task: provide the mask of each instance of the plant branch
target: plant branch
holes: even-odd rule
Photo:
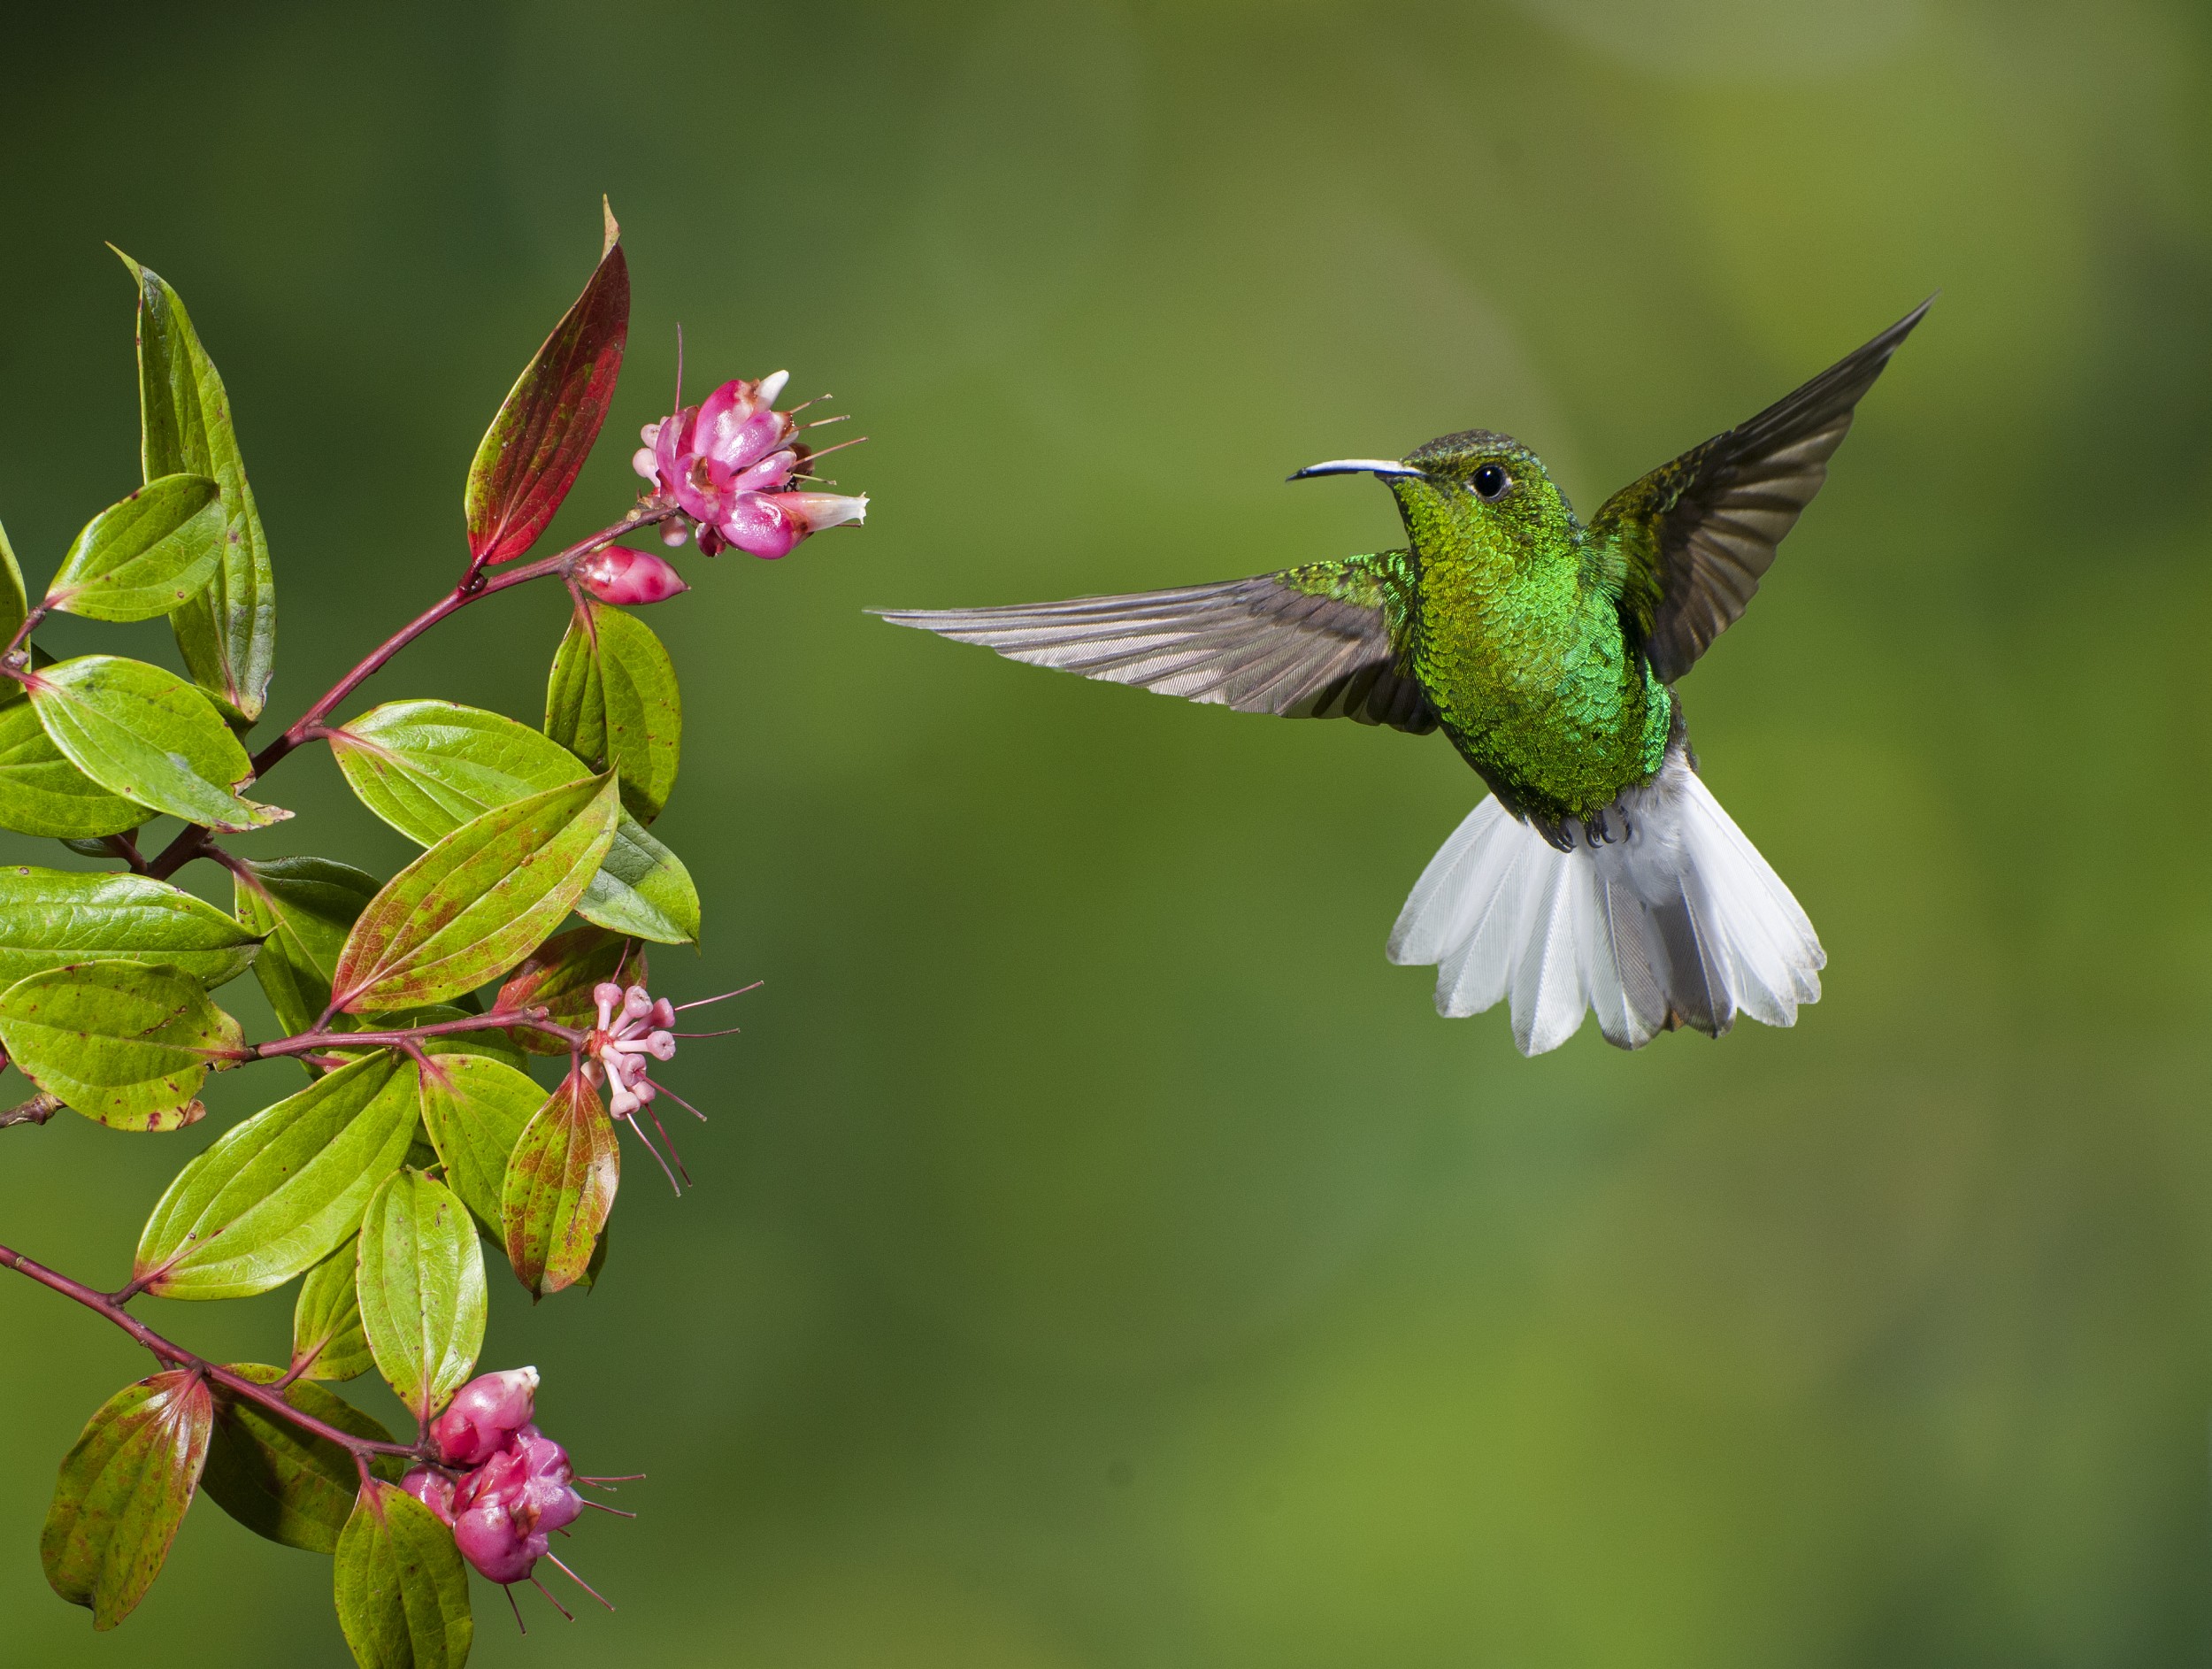
[[[127,833],[106,836],[104,843],[111,852],[123,860],[133,873],[142,875],[149,874],[148,863],[138,850],[134,837]]]
[[[43,1125],[65,1106],[58,1097],[42,1091],[19,1104],[0,1111],[0,1128],[19,1125]]]
[[[234,1395],[257,1404],[299,1428],[345,1448],[365,1468],[370,1455],[388,1455],[417,1458],[421,1451],[411,1446],[360,1438],[296,1409],[276,1391],[183,1349],[127,1313],[116,1298],[57,1273],[1,1244],[0,1265],[13,1270],[104,1316],[157,1357],[176,1367],[200,1372]]]
[[[334,684],[303,715],[251,759],[251,774],[235,787],[242,788],[263,776],[291,751],[327,734],[322,721],[349,695],[419,636],[471,603],[531,581],[570,571],[576,562],[641,527],[660,523],[678,512],[673,502],[657,496],[641,500],[622,519],[549,557],[510,568],[487,580],[483,564],[474,562],[454,589],[387,639]],[[150,865],[146,873],[164,880],[195,858],[208,854],[207,829],[196,824],[184,829]],[[17,677],[12,660],[0,655],[0,673]],[[24,633],[43,611],[35,610]]]
[[[344,699],[408,644],[443,619],[477,600],[536,579],[566,572],[575,562],[643,526],[663,521],[676,511],[674,505],[657,497],[643,500],[621,519],[551,556],[487,577],[481,565],[473,565],[456,588],[385,641],[339,680],[296,721],[253,758],[255,778],[264,775],[281,758],[315,735],[322,722]]]
[[[548,1009],[541,1006],[473,1016],[392,1030],[349,1032],[319,1028],[245,1049],[238,1058],[277,1058],[300,1056],[334,1049],[375,1047],[416,1048],[424,1039],[493,1030],[528,1029],[560,1038],[572,1049],[579,1047],[588,1034],[549,1019]]]

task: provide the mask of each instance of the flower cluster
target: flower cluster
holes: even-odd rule
[[[616,1119],[627,1119],[653,1101],[659,1091],[648,1076],[649,1060],[670,1061],[676,1051],[673,1006],[664,998],[654,999],[641,984],[626,989],[611,981],[595,987],[598,1026],[586,1038],[584,1074],[588,1081],[610,1085],[609,1111]]]
[[[774,409],[788,374],[780,371],[758,382],[740,379],[723,383],[696,407],[687,407],[640,431],[644,444],[632,459],[636,471],[699,526],[699,549],[708,556],[731,546],[764,558],[780,558],[814,531],[864,519],[867,498],[790,489],[813,452],[795,441],[798,425],[793,413]]]
[[[452,1530],[458,1550],[486,1578],[503,1585],[527,1579],[540,1558],[548,1556],[549,1534],[563,1529],[581,1514],[583,1505],[565,1450],[532,1424],[538,1372],[528,1367],[480,1376],[461,1388],[429,1428],[442,1465],[420,1465],[405,1474],[402,1485]]]

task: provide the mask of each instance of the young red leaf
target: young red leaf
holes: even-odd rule
[[[619,1153],[615,1130],[594,1087],[572,1072],[526,1127],[509,1164],[503,1191],[503,1215],[507,1253],[517,1275],[535,1297],[575,1284],[590,1265],[598,1234],[608,1219],[618,1181]]]
[[[40,1543],[48,1581],[63,1598],[92,1610],[96,1629],[112,1629],[135,1607],[157,1576],[205,1465],[213,1408],[206,1381],[196,1372],[173,1371],[156,1374],[117,1393],[96,1413],[63,1463]]]
[[[611,215],[603,258],[580,296],[525,369],[485,435],[469,471],[465,504],[470,551],[480,562],[500,563],[522,554],[544,530],[569,491],[599,434],[611,401],[626,343],[630,297],[626,265]]]

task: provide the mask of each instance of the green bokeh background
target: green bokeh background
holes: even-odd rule
[[[1041,0],[1041,4],[18,10],[0,29],[0,510],[36,584],[81,520],[136,481],[126,248],[180,286],[226,376],[280,571],[281,716],[454,574],[463,468],[501,393],[589,269],[603,189],[626,222],[637,301],[618,416],[561,525],[588,527],[628,500],[627,434],[665,408],[680,319],[693,383],[787,365],[874,436],[837,471],[876,511],[778,565],[687,558],[694,594],[652,614],[687,678],[687,758],[662,830],[702,884],[706,949],[656,959],[678,996],[763,979],[731,1041],[686,1047],[667,1077],[716,1116],[683,1136],[699,1189],[679,1202],[634,1150],[603,1287],[537,1309],[499,1288],[487,1360],[541,1365],[545,1420],[591,1468],[652,1473],[572,1550],[621,1611],[564,1627],[534,1596],[526,1642],[480,1584],[479,1664],[1168,1669],[1171,1665],[2172,1665],[2212,1647],[2206,1421],[2212,1408],[2212,778],[2205,628],[2212,583],[2212,21],[2190,1],[1532,0],[1490,4]],[[1246,718],[1049,675],[868,620],[863,606],[1010,601],[1226,577],[1392,542],[1395,518],[1371,482],[1281,483],[1292,467],[1481,423],[1529,440],[1582,504],[1761,406],[1941,287],[1944,298],[1885,381],[1755,605],[1684,688],[1709,781],[1809,909],[1832,956],[1825,997],[1795,1029],[1517,1058],[1502,1016],[1445,1024],[1380,944],[1406,889],[1479,788],[1440,740]],[[341,1664],[325,1565],[196,1508],[146,1604],[107,1636],[43,1587],[35,1543],[55,1463],[91,1408],[143,1361],[97,1321],[14,1280],[0,1285],[0,1665]],[[73,1119],[0,1135],[0,1239],[94,1281],[119,1281],[139,1221],[179,1161],[288,1080],[236,1074],[194,1133],[123,1137]],[[370,687],[535,711],[565,605],[552,589],[468,613]],[[409,853],[312,754],[269,785],[301,818],[255,841],[392,868]],[[289,1296],[152,1311],[210,1352],[280,1352]],[[163,630],[65,625],[50,643],[167,654]]]

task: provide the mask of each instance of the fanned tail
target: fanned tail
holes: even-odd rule
[[[1594,1009],[1606,1040],[1624,1049],[1639,1049],[1659,1031],[1686,1027],[1718,1037],[1743,1013],[1770,1026],[1793,1026],[1799,1005],[1818,1000],[1824,952],[1799,904],[1702,783],[1678,743],[1651,782],[1622,794],[1604,819],[1606,840],[1570,821],[1574,850],[1562,852],[1491,797],[1481,802],[1431,860],[1403,908],[1387,946],[1392,962],[1438,966],[1437,1010],[1448,1018],[1472,1015],[1509,1000],[1515,1041],[1525,1055],[1540,1054],[1564,1043]]]

